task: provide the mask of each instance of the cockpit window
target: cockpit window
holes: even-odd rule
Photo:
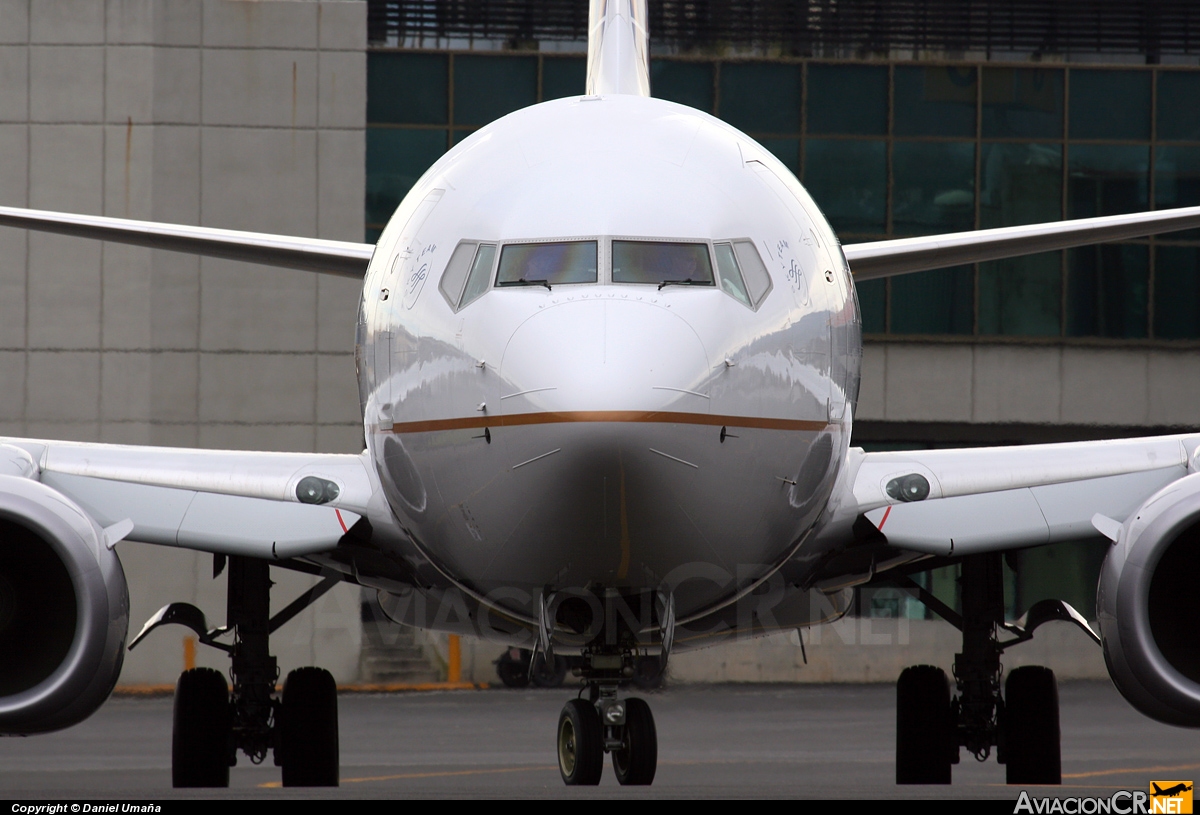
[[[477,243],[468,241],[464,241],[457,246],[451,256],[439,284],[439,289],[445,299],[452,309],[457,310],[465,281],[475,255]]]
[[[502,250],[496,283],[497,287],[518,286],[552,286],[562,284],[597,283],[598,255],[596,240],[571,242],[505,245]]]
[[[485,293],[488,289],[496,251],[496,244],[481,244],[475,255],[459,307],[461,309]]]
[[[743,275],[751,301],[757,307],[772,287],[771,278],[753,242],[746,240],[735,240],[733,244],[739,267]]]
[[[722,290],[746,306],[753,307],[737,264],[733,248],[730,243],[715,243],[714,247],[717,263],[717,268]]]
[[[614,240],[612,244],[612,279],[614,283],[636,283],[666,285],[671,284],[713,286],[714,281],[707,245],[702,243],[678,243]]]

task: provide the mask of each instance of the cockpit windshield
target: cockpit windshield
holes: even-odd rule
[[[614,283],[633,283],[656,284],[661,288],[665,285],[689,285],[714,286],[714,281],[708,246],[702,243],[676,243],[614,240],[612,244],[612,279]]]
[[[502,250],[496,284],[498,287],[528,285],[549,287],[557,284],[597,283],[598,255],[596,240],[558,243],[516,244],[505,245]]]

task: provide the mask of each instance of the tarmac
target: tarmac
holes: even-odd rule
[[[1016,801],[1020,790],[1004,784],[1004,768],[992,758],[981,764],[964,751],[950,787],[894,785],[895,693],[891,685],[676,685],[645,695],[655,715],[659,741],[659,771],[652,787],[620,788],[608,764],[599,788],[565,788],[555,765],[554,737],[559,711],[574,690],[478,690],[342,695],[340,699],[341,787],[334,789],[282,789],[270,758],[256,767],[241,755],[228,790],[172,790],[170,774],[172,699],[115,697],[83,724],[54,734],[0,740],[0,798],[48,802],[75,800],[145,802],[174,798],[346,798],[547,797],[552,798],[727,797],[985,799]],[[1064,787],[1031,789],[1030,795],[1109,797],[1117,789],[1146,790],[1152,780],[1200,777],[1200,731],[1172,728],[1149,720],[1132,709],[1107,682],[1061,682],[1060,687]]]

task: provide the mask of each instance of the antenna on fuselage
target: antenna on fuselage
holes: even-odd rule
[[[650,96],[648,56],[647,0],[591,0],[589,11],[588,57],[586,87],[586,95],[624,94]]]

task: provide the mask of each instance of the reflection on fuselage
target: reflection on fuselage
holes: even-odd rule
[[[477,133],[439,160],[411,192],[381,239],[363,292],[359,354],[365,424],[393,512],[430,558],[481,593],[507,586],[529,591],[599,586],[629,591],[674,586],[680,614],[697,611],[729,591],[695,575],[716,568],[742,584],[771,571],[819,519],[848,444],[861,352],[857,303],[833,233],[795,180],[753,141],[704,114],[657,99],[559,100],[512,114]],[[589,191],[586,202],[563,196],[570,189]]]

